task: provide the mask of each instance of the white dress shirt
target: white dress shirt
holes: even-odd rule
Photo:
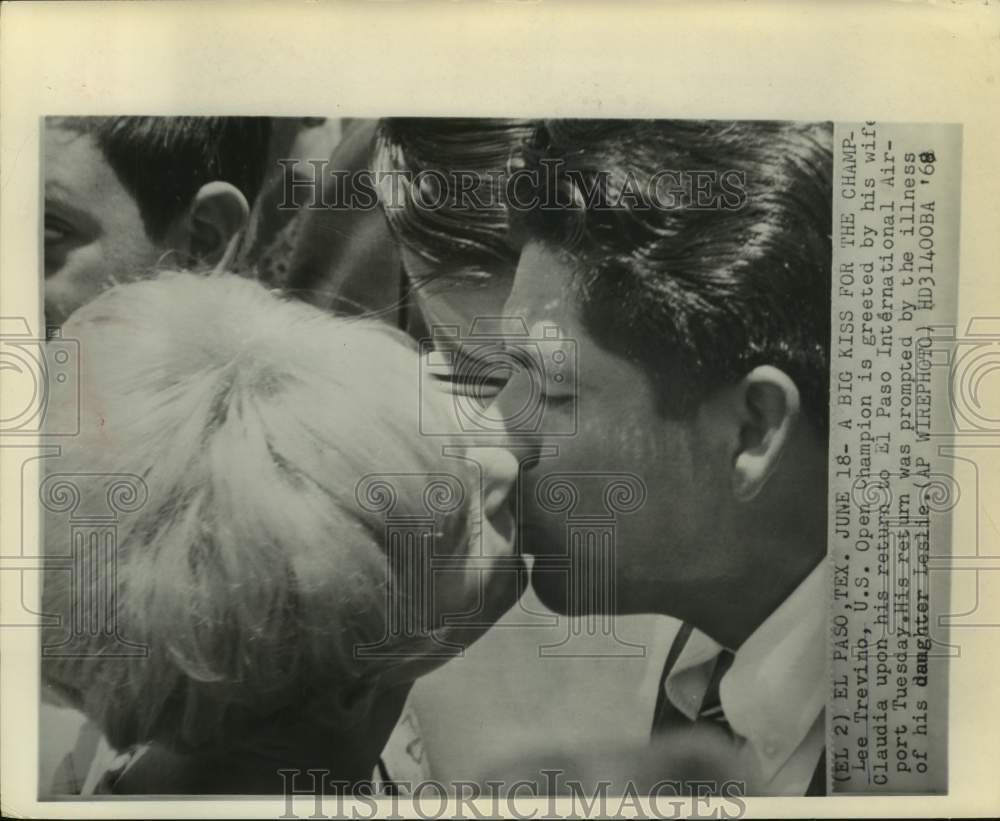
[[[824,560],[736,651],[734,662],[720,682],[719,692],[723,712],[736,737],[735,741],[761,795],[803,795],[811,781],[825,743],[824,709],[827,691],[827,623],[828,607],[827,564]],[[696,720],[721,646],[695,628],[663,685],[669,701],[690,720]],[[650,665],[650,673],[657,673],[655,689],[671,642],[667,636],[658,649],[660,663]],[[676,625],[664,622],[664,627],[676,631]]]

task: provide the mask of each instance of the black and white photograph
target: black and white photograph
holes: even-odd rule
[[[258,105],[186,102],[180,86],[172,103],[43,104],[17,122],[27,141],[19,260],[34,258],[35,311],[2,310],[2,379],[26,397],[2,412],[5,497],[4,626],[31,706],[26,817],[195,813],[206,799],[250,817],[580,817],[755,817],[761,799],[886,802],[853,812],[918,814],[965,791],[963,678],[994,640],[988,467],[1000,435],[999,322],[963,295],[970,261],[966,198],[987,195],[968,162],[984,149],[980,123],[928,108],[921,117],[835,99],[801,108],[567,106],[497,97],[409,107],[374,91],[363,105],[297,90],[291,108],[262,90]],[[283,57],[281,78],[322,67]],[[421,99],[434,99],[422,69],[412,64]],[[314,19],[337,20],[332,3]]]
[[[49,413],[80,419],[44,482],[46,555],[68,557],[44,578],[43,608],[60,617],[41,644],[44,699],[87,715],[81,733],[108,755],[59,770],[88,794],[279,793],[289,770],[329,769],[335,781],[396,783],[393,759],[381,754],[398,723],[403,768],[434,768],[434,755],[418,728],[443,720],[482,724],[493,742],[454,771],[454,781],[509,771],[510,784],[529,775],[522,740],[504,737],[502,711],[532,677],[546,696],[521,708],[540,723],[549,700],[568,699],[572,675],[618,690],[623,682],[600,672],[604,642],[632,676],[666,653],[652,693],[636,692],[617,709],[646,713],[654,749],[681,733],[686,749],[677,763],[730,788],[744,773],[763,794],[824,792],[825,570],[832,124],[729,121],[522,121],[413,118],[337,123],[239,118],[49,118],[45,124],[46,324],[79,346],[80,391]],[[539,757],[567,755],[577,768],[625,767],[629,734],[580,750],[551,736],[527,748]],[[645,617],[655,632],[643,646],[613,629],[617,616]],[[72,524],[98,502],[118,520],[100,533]],[[584,621],[559,645],[544,624],[547,612]],[[434,697],[406,702],[420,678],[434,673]],[[288,162],[298,148],[332,144],[330,156]],[[268,156],[281,156],[281,176],[265,187]],[[510,670],[528,647],[551,652]],[[651,770],[645,744],[631,755]]]

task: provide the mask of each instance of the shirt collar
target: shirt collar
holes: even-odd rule
[[[704,675],[704,681],[700,681],[700,671],[692,672],[705,665],[714,660],[721,648],[719,644],[697,629],[691,629],[690,635],[663,685],[670,702],[692,721],[696,718],[708,681],[709,672]],[[652,628],[653,634],[648,645],[648,661],[645,674],[640,678],[638,691],[643,699],[652,693],[654,701],[659,690],[663,670],[671,648],[683,623],[671,617],[657,616]]]
[[[696,720],[703,701],[715,663],[722,646],[700,631],[694,628],[674,666],[669,673],[664,684],[667,696],[673,705],[690,720]]]
[[[784,765],[806,737],[825,705],[827,654],[826,638],[828,610],[827,563],[822,561],[805,580],[758,628],[739,648],[732,666],[720,683],[720,698],[726,718],[735,733],[747,739],[755,753],[765,778],[770,778]]]
[[[754,752],[765,779],[770,779],[781,769],[809,733],[825,705],[827,606],[827,563],[823,560],[799,586],[758,628],[739,648],[732,666],[720,682],[720,698],[726,718],[735,733],[747,740]],[[672,704],[691,720],[696,720],[721,645],[695,628],[663,685]],[[658,629],[665,640],[658,642],[662,655],[649,667],[659,678],[670,642],[676,632],[677,622],[665,619]]]

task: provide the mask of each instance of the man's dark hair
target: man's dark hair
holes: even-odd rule
[[[536,122],[527,120],[464,118],[387,118],[379,121],[373,148],[373,166],[376,173],[398,172],[419,180],[421,174],[433,174],[440,187],[429,197],[442,203],[441,207],[426,207],[416,203],[414,191],[408,187],[401,187],[402,200],[385,209],[386,218],[397,241],[436,266],[465,270],[474,277],[494,269],[514,271],[519,253],[510,242],[508,214],[503,180],[510,159],[534,133]],[[475,180],[475,185],[464,192],[456,189],[458,174]]]
[[[568,253],[578,273],[577,284],[584,323],[602,345],[642,365],[658,389],[665,415],[689,414],[712,389],[738,380],[757,365],[770,364],[786,372],[799,388],[804,411],[824,436],[828,417],[831,286],[831,123],[566,120],[543,122],[525,155],[526,166],[537,171],[543,206],[515,213],[515,230],[522,241],[535,240]],[[672,200],[656,188],[667,179],[683,192]],[[690,179],[702,180],[705,197],[692,196]]]
[[[252,206],[262,184],[268,152],[271,129],[270,118],[260,117],[115,116],[111,117],[59,117],[48,120],[52,126],[92,135],[116,175],[138,204],[147,234],[155,240],[162,239],[173,220],[185,210],[202,185],[216,180],[230,183],[242,192]]]

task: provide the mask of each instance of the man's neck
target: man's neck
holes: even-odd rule
[[[724,647],[735,651],[767,620],[813,571],[825,557],[823,553],[810,553],[802,557],[810,559],[791,566],[785,565],[781,574],[763,572],[752,578],[741,578],[738,585],[717,585],[711,596],[714,605],[712,611],[693,621],[696,626]]]
[[[786,458],[761,493],[749,504],[730,508],[725,524],[715,536],[719,543],[738,546],[732,556],[737,565],[729,579],[716,580],[711,591],[706,591],[705,632],[726,647],[735,650],[761,626],[825,558],[827,541],[826,443],[815,440],[808,432],[799,431],[797,444]]]

